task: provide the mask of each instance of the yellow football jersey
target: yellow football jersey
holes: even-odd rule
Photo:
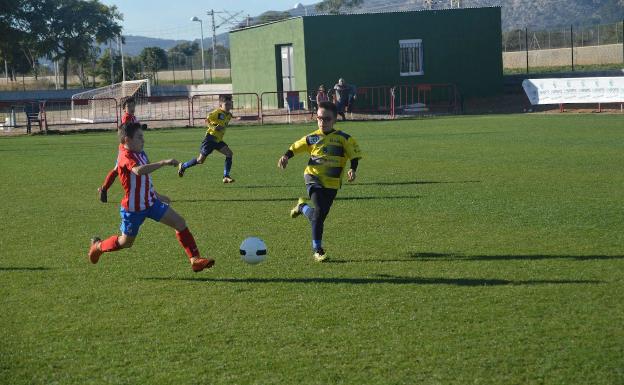
[[[342,177],[348,159],[352,159],[361,158],[363,155],[355,139],[342,131],[336,130],[328,134],[324,134],[320,128],[312,133],[302,138],[291,145],[289,149],[295,154],[306,152],[310,154],[310,158],[307,166],[304,171],[304,178],[307,185],[318,185],[325,188],[340,189],[342,182]]]
[[[207,119],[207,123],[208,127],[206,133],[213,136],[217,139],[217,142],[221,142],[225,133],[226,127],[232,118],[232,114],[220,108],[217,108],[208,114]]]

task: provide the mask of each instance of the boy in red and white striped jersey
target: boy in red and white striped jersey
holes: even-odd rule
[[[132,96],[124,100],[123,105],[124,113],[121,118],[121,123],[122,125],[130,123],[140,123],[138,119],[135,114],[136,102]],[[101,202],[106,203],[107,201],[107,190],[111,187],[115,180],[118,175],[117,170],[117,164],[107,175],[102,186],[98,188],[98,195]]]
[[[168,205],[169,199],[165,196],[158,194],[154,189],[150,173],[164,166],[176,166],[180,163],[176,159],[171,159],[150,163],[146,154],[143,150],[144,142],[144,135],[140,124],[134,123],[129,123],[121,126],[119,130],[120,141],[117,165],[117,171],[122,185],[125,191],[120,210],[121,220],[121,236],[114,235],[104,240],[96,237],[92,239],[88,256],[90,261],[95,264],[103,253],[131,247],[138,234],[140,227],[147,217],[167,225],[175,229],[177,238],[188,256],[191,263],[192,270],[197,272],[214,265],[214,259],[201,257],[193,236],[190,232],[183,217]]]

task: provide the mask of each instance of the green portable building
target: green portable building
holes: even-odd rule
[[[476,8],[359,14],[323,15],[295,17],[271,23],[230,31],[230,42],[233,90],[237,93],[281,92],[299,90],[316,90],[321,83],[332,88],[340,76],[358,87],[450,83],[455,84],[463,96],[483,96],[501,93],[503,86],[501,28],[501,7]]]

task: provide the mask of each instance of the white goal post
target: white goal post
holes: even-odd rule
[[[90,90],[72,95],[72,101],[71,105],[72,113],[72,121],[86,123],[115,122],[117,121],[118,112],[115,106],[121,106],[125,99],[131,97],[135,99],[138,111],[140,106],[144,116],[137,116],[139,120],[149,118],[150,112],[148,99],[151,95],[151,91],[149,79],[142,80],[126,81]]]

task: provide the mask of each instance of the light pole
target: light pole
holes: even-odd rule
[[[201,56],[202,60],[203,78],[203,83],[206,84],[205,64],[204,57],[203,33],[203,24],[202,20],[195,16],[191,19],[191,21],[200,23],[201,35]]]

